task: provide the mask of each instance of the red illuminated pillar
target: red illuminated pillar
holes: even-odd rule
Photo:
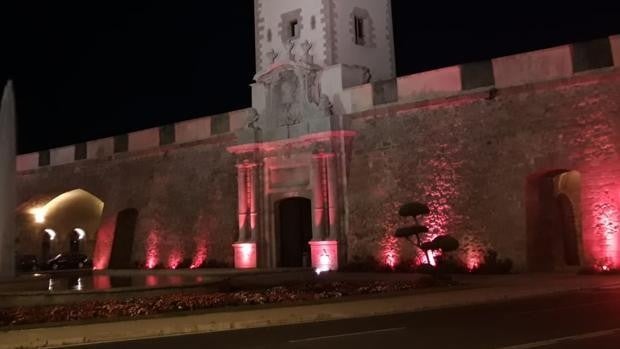
[[[335,155],[330,153],[320,153],[314,155],[312,167],[313,171],[313,212],[314,216],[313,233],[313,241],[310,242],[312,267],[319,272],[333,270],[337,270],[338,266],[338,244],[337,239],[338,235],[337,198],[337,184]]]
[[[243,269],[252,268],[256,268],[256,249],[257,207],[256,184],[257,176],[256,171],[257,165],[246,160],[244,163],[237,165],[238,201],[238,208],[239,240],[233,246],[235,268]]]
[[[239,241],[245,241],[249,235],[247,233],[248,229],[248,212],[247,201],[246,178],[246,164],[238,164],[237,167],[238,198],[238,219],[239,235],[238,237]]]

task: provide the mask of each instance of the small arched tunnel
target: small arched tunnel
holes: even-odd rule
[[[24,204],[18,211],[18,244],[17,248],[18,254],[36,256],[41,263],[60,253],[76,253],[83,254],[90,258],[93,250],[97,231],[100,224],[104,205],[103,201],[88,192],[81,189],[77,189],[59,195],[48,201],[38,202],[34,204]]]
[[[568,170],[556,170],[530,176],[527,181],[526,192],[527,238],[527,262],[529,271],[546,271],[559,270],[580,266],[582,258],[582,240],[581,217],[581,176],[579,172]]]

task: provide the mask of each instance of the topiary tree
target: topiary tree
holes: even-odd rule
[[[430,254],[434,251],[451,252],[457,250],[459,246],[458,240],[448,235],[443,235],[435,237],[433,240],[422,243],[420,236],[429,232],[429,229],[425,226],[420,224],[418,217],[426,215],[430,213],[430,210],[426,204],[415,202],[410,202],[401,206],[399,210],[399,215],[402,217],[411,217],[415,223],[409,226],[398,228],[395,233],[396,238],[403,238],[411,241],[413,245],[423,251],[427,257],[427,261],[431,261]]]

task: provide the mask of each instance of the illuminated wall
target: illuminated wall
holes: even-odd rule
[[[518,270],[526,268],[526,180],[531,174],[559,169],[575,170],[581,173],[581,197],[583,248],[584,265],[606,265],[610,268],[619,263],[618,235],[620,228],[620,162],[618,155],[620,144],[620,72],[615,71],[607,74],[579,76],[568,80],[531,86],[500,89],[496,95],[485,92],[436,100],[431,103],[422,102],[392,106],[349,116],[352,128],[362,136],[355,139],[349,182],[350,225],[348,237],[349,257],[378,254],[370,249],[394,250],[386,239],[386,222],[398,222],[395,207],[407,201],[428,202],[432,212],[426,223],[433,234],[450,233],[460,239],[462,247],[457,256],[469,267],[476,267],[486,249],[496,249],[500,256],[512,258]],[[386,252],[380,252],[380,262],[387,264]],[[401,253],[400,258],[416,258]]]
[[[33,171],[19,174],[18,190],[24,221],[35,219],[28,210],[47,202],[57,194],[77,188],[83,188],[104,201],[101,224],[86,228],[95,269],[104,269],[108,267],[116,226],[115,215],[128,208],[136,208],[139,212],[133,247],[132,264],[144,267],[158,268],[203,267],[210,260],[215,261],[220,265],[232,265],[232,243],[235,237],[236,182],[234,174],[234,160],[225,152],[225,147],[231,141],[224,137],[191,147],[175,147],[167,152],[155,152],[120,154],[112,161],[106,160],[75,163],[52,167],[44,171]],[[41,253],[41,243],[33,227],[23,223],[20,232],[19,253]],[[46,197],[45,193],[49,193],[47,201],[32,198]],[[60,226],[57,231],[65,231]]]
[[[129,207],[139,210],[132,259],[141,266],[156,268],[197,267],[212,259],[233,266],[235,242],[257,243],[248,255],[256,257],[258,265],[276,265],[271,207],[274,201],[293,196],[312,197],[315,241],[342,241],[337,250],[346,263],[358,257],[372,257],[386,266],[419,262],[420,256],[405,243],[393,240],[389,235],[404,221],[396,214],[400,204],[410,201],[428,202],[432,212],[425,222],[433,235],[447,233],[456,235],[462,246],[456,256],[470,269],[480,264],[486,249],[496,249],[501,257],[513,258],[518,269],[525,269],[528,250],[526,181],[534,174],[562,169],[580,172],[581,247],[584,264],[610,269],[620,265],[620,161],[618,150],[620,143],[620,74],[616,59],[616,68],[604,40],[582,43],[463,65],[342,90],[342,70],[329,68],[319,73],[335,110],[360,111],[350,115],[304,115],[308,122],[294,129],[298,143],[282,145],[292,139],[288,132],[272,133],[280,137],[273,145],[248,149],[243,156],[260,167],[271,161],[269,172],[252,173],[234,168],[245,160],[227,151],[238,145],[239,130],[251,131],[245,125],[251,110],[239,111],[88,142],[86,148],[76,145],[18,157],[17,201],[24,210],[40,206],[38,198],[51,198],[80,187],[104,201],[102,224],[92,242],[96,268],[106,268],[115,224],[112,218]],[[19,252],[38,251],[41,245],[27,223],[20,228]],[[315,266],[334,252],[317,248]],[[330,163],[311,156],[322,152],[336,155]],[[27,211],[17,213],[20,223],[34,218]],[[312,106],[315,113],[324,113],[329,109]],[[619,41],[614,36],[614,56]],[[253,191],[262,193],[258,201]],[[337,126],[346,130],[340,135]]]

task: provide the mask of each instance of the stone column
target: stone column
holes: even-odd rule
[[[244,163],[237,165],[238,198],[239,238],[237,242],[233,244],[235,268],[243,269],[256,268],[257,262],[256,248],[257,228],[257,201],[256,188],[257,184],[256,165],[245,161]]]
[[[15,186],[16,160],[15,111],[15,104],[12,84],[10,80],[4,88],[3,94],[0,106],[0,167],[0,206],[0,278],[8,278],[14,276],[14,264],[15,248],[14,244],[15,236],[15,209],[16,205],[15,200],[16,193]]]

